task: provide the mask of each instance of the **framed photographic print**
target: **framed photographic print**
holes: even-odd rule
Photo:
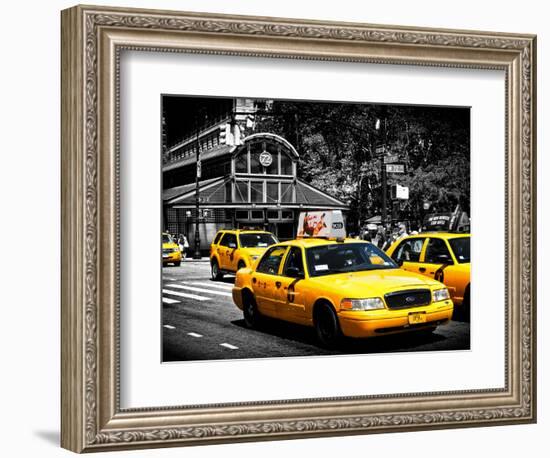
[[[536,37],[529,35],[80,6],[62,11],[62,446],[76,452],[535,422],[536,418],[535,291],[535,87]]]

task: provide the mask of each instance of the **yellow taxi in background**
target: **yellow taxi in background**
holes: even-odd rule
[[[278,242],[275,236],[270,232],[258,230],[249,230],[240,229],[236,230],[220,230],[216,235],[210,247],[211,276],[213,280],[222,280],[224,273],[233,273],[244,267],[250,267],[265,251],[270,246]]]
[[[431,331],[450,320],[453,312],[453,305],[446,287],[438,281],[400,269],[396,263],[381,250],[371,243],[352,239],[304,238],[276,244],[270,247],[255,265],[238,271],[232,291],[233,301],[243,312],[246,325],[254,328],[265,316],[314,327],[319,340],[324,346],[332,347],[344,336],[360,338],[422,330]]]
[[[470,313],[470,233],[430,232],[405,237],[393,243],[387,251],[388,255],[403,269],[410,272],[418,273],[442,282],[447,286],[454,304],[456,314],[469,320]]]
[[[167,233],[162,233],[162,259],[163,267],[171,263],[178,267],[181,264],[182,256],[179,246],[173,239],[171,235]]]

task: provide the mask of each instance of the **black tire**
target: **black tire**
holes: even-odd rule
[[[341,341],[342,335],[338,319],[332,307],[325,305],[321,305],[316,308],[314,319],[314,325],[318,340],[326,348],[336,348]]]
[[[243,314],[245,322],[248,328],[254,329],[259,327],[262,321],[262,317],[258,310],[257,305],[255,299],[253,295],[249,293],[245,293],[243,296]]]
[[[214,259],[211,264],[211,276],[212,280],[217,281],[222,280],[224,275],[223,273],[220,269],[217,260]]]
[[[470,290],[468,285],[465,292],[463,301],[460,306],[455,306],[453,313],[452,319],[456,321],[470,322]]]
[[[238,262],[237,270],[240,270],[241,268],[245,268],[246,266],[245,262],[241,260],[241,261]]]
[[[179,262],[174,262],[174,266],[179,267],[181,263],[181,261]]]
[[[468,285],[465,295],[462,306],[461,305],[462,313],[462,317],[464,321],[469,322],[470,322],[470,289]]]

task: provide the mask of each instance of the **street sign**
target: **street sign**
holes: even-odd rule
[[[387,164],[385,165],[387,174],[388,173],[398,173],[402,174],[405,173],[405,164],[401,163],[390,163],[392,164]]]
[[[408,200],[409,198],[409,188],[405,186],[402,186],[398,184],[394,184],[396,185],[392,185],[390,194],[392,199],[397,200]]]
[[[386,155],[388,156],[384,156],[384,163],[394,163],[398,161],[399,159],[397,155]]]
[[[375,148],[375,153],[378,155],[382,155],[385,151],[385,146],[379,146]]]

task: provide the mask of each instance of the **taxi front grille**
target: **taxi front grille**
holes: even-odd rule
[[[416,307],[430,304],[431,300],[431,291],[428,289],[417,289],[413,290],[401,291],[386,294],[384,297],[388,308],[393,309],[399,309]]]

